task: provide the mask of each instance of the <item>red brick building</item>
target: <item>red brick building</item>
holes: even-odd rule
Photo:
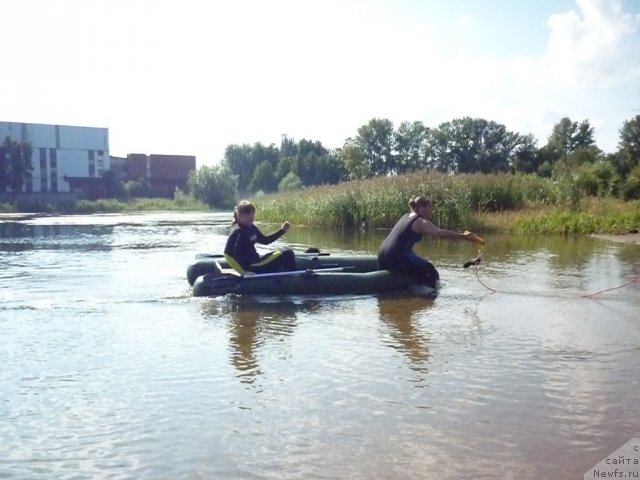
[[[176,187],[186,192],[189,172],[196,169],[196,157],[187,155],[133,154],[127,154],[127,159],[112,157],[112,166],[117,169],[119,178],[124,181],[135,180],[142,178],[149,182],[154,196],[160,196],[172,198]]]

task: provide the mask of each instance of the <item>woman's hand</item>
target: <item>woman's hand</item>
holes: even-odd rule
[[[463,234],[466,240],[480,245],[484,245],[485,243],[484,239],[474,233],[469,231],[464,231]]]
[[[286,221],[282,224],[281,229],[285,233],[290,229],[291,225],[288,221]]]

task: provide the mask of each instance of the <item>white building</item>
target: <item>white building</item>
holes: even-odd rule
[[[101,128],[74,126],[5,122],[0,122],[0,143],[4,143],[6,136],[17,142],[30,142],[32,149],[32,160],[33,170],[27,179],[24,191],[29,192],[71,192],[69,178],[100,178],[104,172],[110,169],[108,128]]]

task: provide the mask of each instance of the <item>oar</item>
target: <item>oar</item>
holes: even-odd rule
[[[218,258],[222,258],[225,256],[222,254],[200,253],[195,255],[195,259]],[[295,252],[296,257],[297,256],[330,256],[329,252],[312,253],[308,252]]]
[[[279,272],[275,272],[260,274],[250,275],[241,278],[261,278],[281,276],[300,275],[311,275],[317,272],[331,272],[348,271],[352,271],[356,268],[349,266],[343,267],[322,268],[299,270]]]
[[[204,277],[204,281],[206,285],[213,288],[233,285],[242,281],[265,278],[285,276],[299,276],[314,275],[320,272],[342,272],[355,271],[354,267],[349,266],[345,267],[325,268],[300,270],[281,272],[276,272],[243,276],[232,275],[218,276],[211,274],[206,274]]]

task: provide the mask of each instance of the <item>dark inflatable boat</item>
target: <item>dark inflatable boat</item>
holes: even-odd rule
[[[187,270],[187,279],[193,287],[193,296],[214,296],[230,294],[297,295],[352,295],[375,294],[407,290],[414,288],[418,294],[430,294],[434,291],[419,283],[416,277],[395,274],[385,270],[377,270],[377,256],[368,255],[335,255],[320,253],[296,253],[296,270],[292,272],[281,272],[242,276],[232,271],[222,255],[210,254],[199,254]]]

